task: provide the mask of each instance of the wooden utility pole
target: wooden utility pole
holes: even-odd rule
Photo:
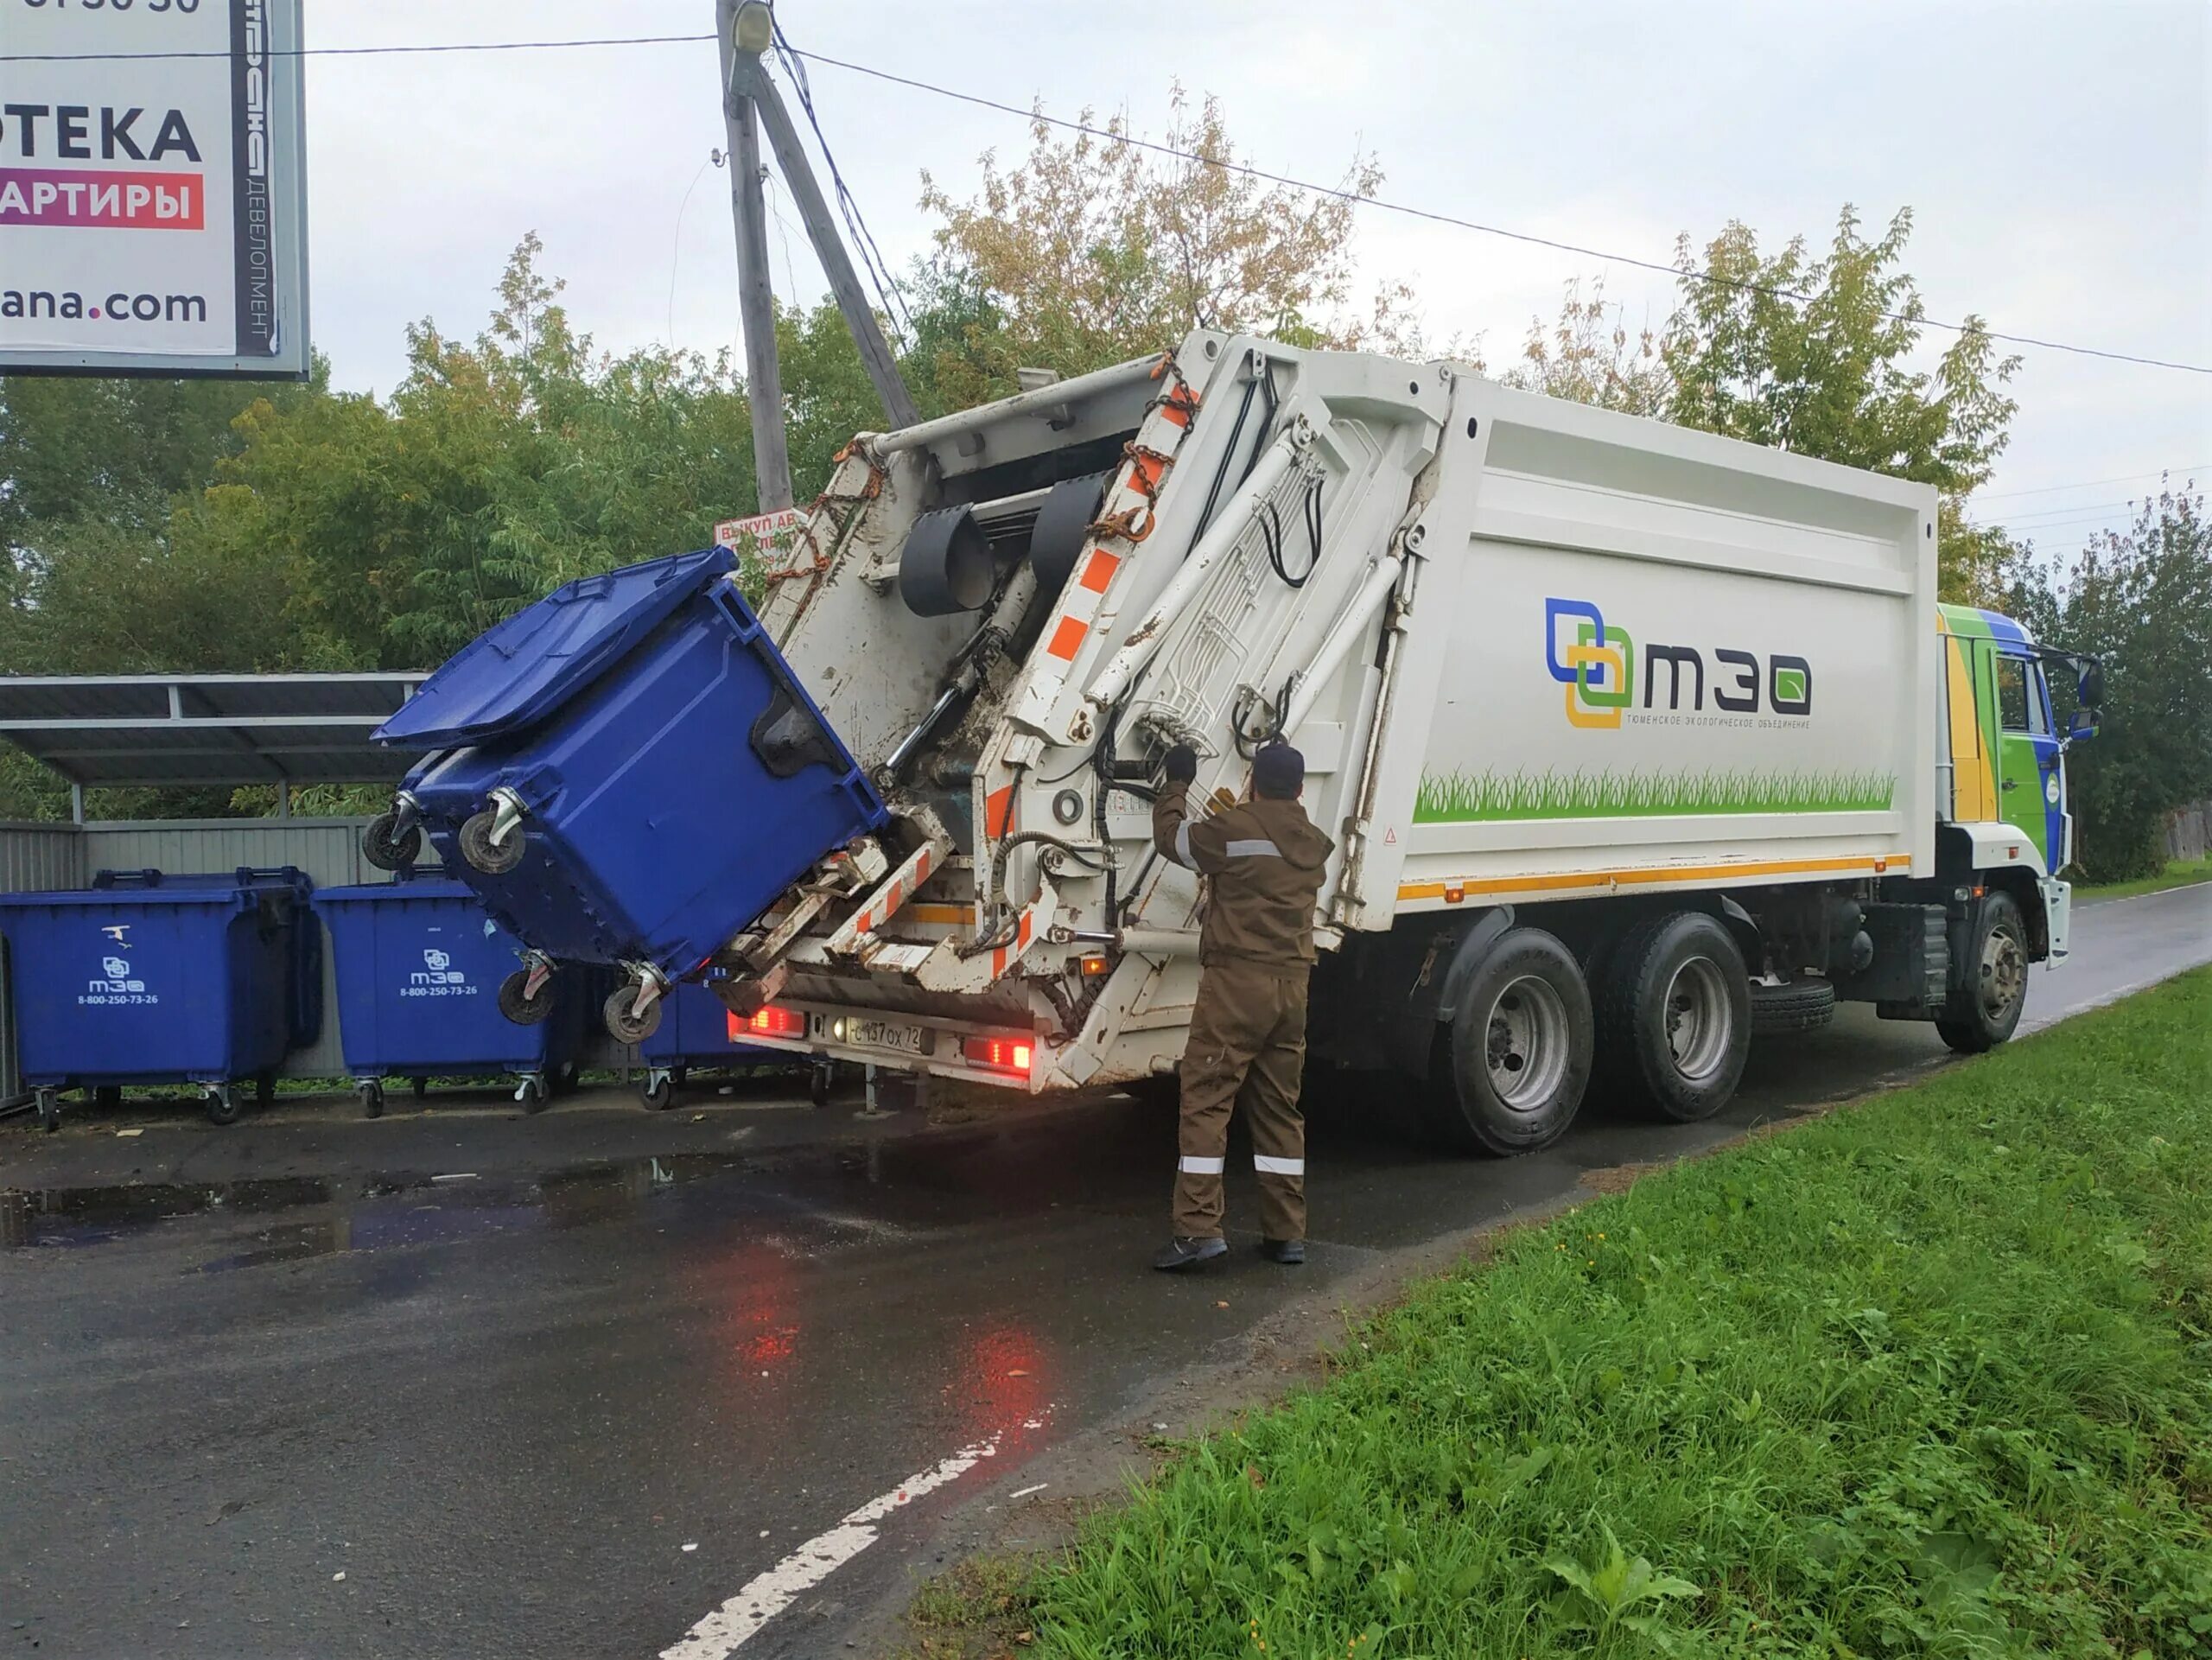
[[[793,498],[768,264],[762,169],[753,100],[739,91],[735,71],[741,61],[757,67],[757,58],[739,50],[735,33],[739,0],[716,0],[716,18],[732,198],[735,224],[741,310],[747,366],[747,385],[758,478],[758,510],[765,513],[793,506]]]

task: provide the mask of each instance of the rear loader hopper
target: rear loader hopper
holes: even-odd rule
[[[1593,1080],[1679,1118],[1715,1111],[1732,1091],[1753,1029],[1804,1029],[1856,997],[1975,1048],[2010,1034],[2031,964],[2064,953],[2064,769],[2037,646],[2002,618],[1981,629],[1936,607],[1932,489],[1502,387],[1453,365],[1296,349],[1202,330],[1175,350],[849,445],[792,547],[748,574],[724,550],[674,557],[575,582],[486,633],[440,671],[381,735],[429,751],[369,841],[379,862],[411,857],[422,835],[524,944],[524,1001],[563,963],[616,969],[609,1027],[635,1041],[673,983],[704,980],[730,1008],[733,1034],[766,1047],[1046,1091],[1169,1076],[1182,1052],[1197,979],[1200,879],[1151,848],[1148,809],[1160,756],[1177,741],[1200,751],[1199,796],[1236,797],[1260,743],[1285,735],[1306,755],[1306,811],[1338,844],[1319,898],[1313,1052],[1333,1063],[1411,1073],[1447,1140],[1499,1152],[1540,1146],[1563,1131]],[[2050,754],[2008,747],[2024,686]],[[2035,786],[2032,834],[2006,791]]]

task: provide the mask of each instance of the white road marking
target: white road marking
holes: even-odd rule
[[[836,1526],[810,1540],[773,1568],[759,1575],[695,1625],[684,1638],[661,1652],[660,1660],[725,1660],[804,1593],[876,1542],[878,1523],[895,1511],[952,1482],[997,1453],[1002,1432],[963,1449],[844,1517]],[[1026,1421],[1024,1428],[1041,1428],[1042,1418]]]
[[[1010,1502],[1046,1490],[1049,1484],[1041,1483],[1016,1491],[1008,1496]]]

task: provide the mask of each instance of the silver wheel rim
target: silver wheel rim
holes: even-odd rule
[[[1726,1060],[1732,1034],[1733,1014],[1721,970],[1712,959],[1701,957],[1690,959],[1679,966],[1669,984],[1663,1002],[1667,1038],[1675,1068],[1683,1080],[1700,1084],[1719,1072]]]
[[[1540,1110],[1554,1097],[1568,1067],[1570,1022],[1563,999],[1548,980],[1526,975],[1506,984],[1493,1001],[1486,1024],[1485,1060],[1491,1090],[1497,1099],[1511,1111],[1524,1113]]]
[[[1980,996],[1985,1014],[1992,1022],[2000,1024],[2024,995],[2026,960],[2019,941],[2007,930],[1992,929],[1983,943],[1979,970]]]

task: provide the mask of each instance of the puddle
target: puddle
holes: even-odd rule
[[[73,1249],[100,1245],[189,1218],[270,1220],[233,1237],[244,1249],[202,1265],[202,1271],[222,1271],[341,1253],[456,1240],[524,1227],[575,1228],[632,1217],[656,1194],[676,1185],[753,1168],[757,1161],[736,1154],[690,1154],[575,1167],[525,1180],[482,1178],[461,1173],[379,1174],[360,1179],[252,1180],[219,1183],[153,1183],[0,1192],[0,1247]]]

